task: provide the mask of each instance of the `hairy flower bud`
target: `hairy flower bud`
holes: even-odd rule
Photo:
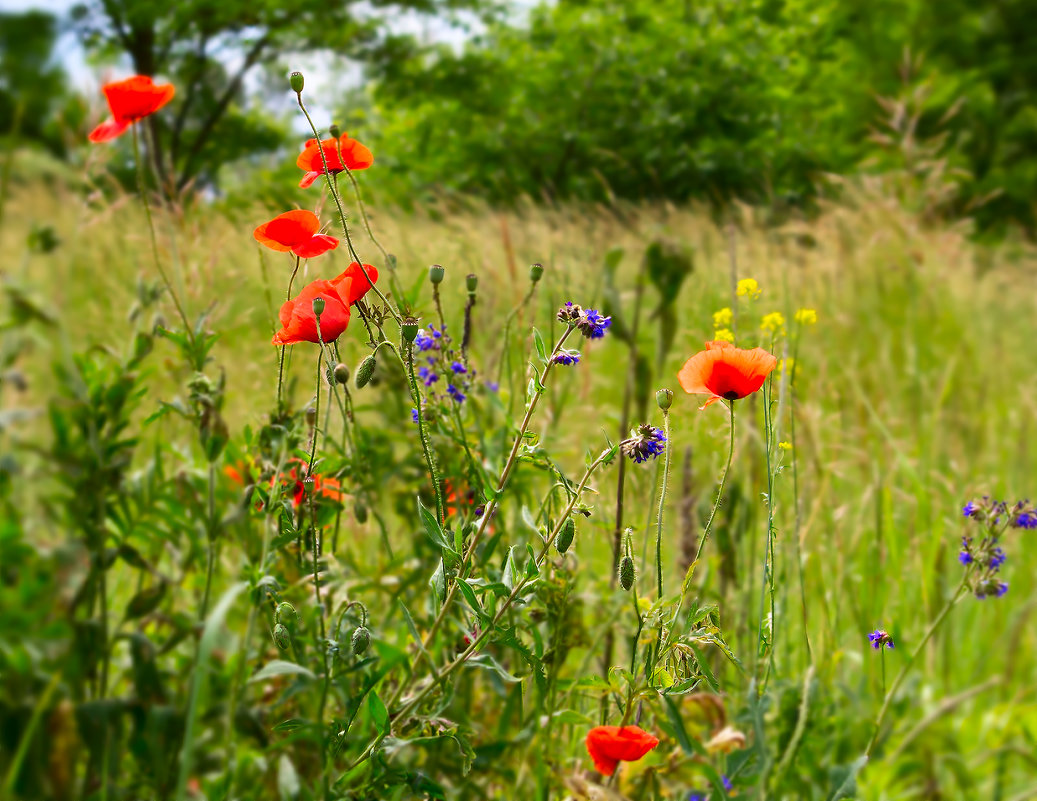
[[[294,606],[287,602],[280,602],[276,609],[275,616],[278,623],[287,623],[294,622],[298,617],[297,612]]]
[[[371,637],[368,629],[364,626],[359,626],[353,632],[351,640],[351,648],[354,655],[359,656],[365,653],[370,644]]]
[[[538,283],[544,272],[544,267],[539,263],[533,263],[530,268],[530,279],[533,284]]]
[[[575,533],[575,522],[572,517],[567,517],[556,539],[556,547],[559,554],[565,554],[570,547],[573,541]]]
[[[337,363],[334,368],[333,375],[336,382],[343,385],[348,382],[350,375],[350,371],[347,365],[343,363]]]
[[[291,89],[298,94],[302,92],[304,87],[304,77],[301,72],[295,71],[290,74],[289,79]]]
[[[291,645],[291,637],[288,628],[281,623],[277,623],[273,630],[273,639],[278,648],[282,650],[288,650]]]
[[[376,361],[373,354],[367,356],[360,364],[357,369],[355,375],[355,382],[357,389],[362,388],[367,385],[370,381],[376,366]]]
[[[619,581],[621,588],[625,591],[629,591],[633,586],[635,575],[634,561],[629,555],[625,555],[621,560],[619,566]]]
[[[368,516],[368,511],[365,504],[358,502],[354,508],[355,517],[358,523],[362,524],[366,523]]]
[[[440,283],[444,280],[445,274],[445,268],[438,264],[434,264],[429,267],[429,278],[431,283],[435,285]]]
[[[338,125],[333,122],[329,127],[329,132],[332,138],[339,139],[341,136],[341,131]]]
[[[658,390],[656,394],[657,406],[664,411],[670,409],[673,399],[673,392],[668,389],[664,388]]]
[[[412,343],[416,338],[419,327],[417,319],[412,317],[406,317],[402,324],[402,335],[405,342]]]

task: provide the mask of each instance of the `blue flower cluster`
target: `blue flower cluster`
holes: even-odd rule
[[[868,634],[869,640],[875,650],[879,650],[884,646],[891,650],[894,649],[894,642],[891,636],[887,631],[881,629],[878,629]]]
[[[631,458],[636,463],[646,462],[649,458],[654,458],[664,452],[666,439],[662,430],[649,424],[642,424],[631,432],[632,436],[621,442],[620,446],[623,454]]]
[[[598,339],[603,337],[606,331],[611,325],[611,317],[604,316],[594,309],[584,309],[570,300],[560,308],[556,318],[561,322],[580,331],[583,335],[590,339]]]
[[[958,560],[968,571],[969,586],[977,599],[1005,596],[1010,586],[1000,578],[1000,572],[1007,559],[1007,555],[1000,544],[1000,539],[1008,529],[1037,529],[1037,511],[1027,498],[1010,505],[1006,501],[992,499],[989,495],[980,499],[967,502],[962,509],[963,516],[982,529],[982,533],[976,536],[966,535],[962,537]]]
[[[562,348],[550,359],[553,363],[566,366],[571,366],[580,362],[580,352]]]

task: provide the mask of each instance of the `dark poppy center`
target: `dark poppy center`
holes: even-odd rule
[[[723,394],[723,398],[728,400],[732,400],[739,399],[740,396],[738,392],[734,390],[731,390]]]

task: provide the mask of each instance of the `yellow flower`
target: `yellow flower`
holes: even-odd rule
[[[787,441],[782,441],[778,443],[778,448],[782,450],[788,451],[792,449],[792,444]]]
[[[785,319],[780,312],[771,312],[763,317],[761,323],[761,329],[773,333],[784,334]]]
[[[729,327],[733,320],[733,313],[731,307],[726,307],[713,313],[713,324],[715,329],[723,329]]]
[[[795,313],[795,321],[803,326],[816,324],[817,320],[817,315],[816,310],[808,308],[800,308]]]
[[[738,296],[745,296],[751,298],[758,298],[762,293],[756,280],[751,278],[738,280],[736,292]]]
[[[735,338],[734,334],[730,329],[722,328],[714,332],[714,340],[721,340],[730,342],[734,342]]]
[[[782,374],[789,370],[790,378],[795,379],[798,374],[798,366],[795,361],[795,359],[790,357],[785,359],[779,359],[777,368]]]

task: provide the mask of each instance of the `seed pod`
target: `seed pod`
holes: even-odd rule
[[[305,420],[307,425],[312,427],[316,424],[317,409],[311,405],[306,408],[305,413]]]
[[[301,72],[295,71],[290,74],[289,78],[291,89],[297,93],[297,94],[302,92],[304,87],[304,77]]]
[[[341,130],[337,124],[332,123],[329,127],[329,132],[331,136],[336,139],[341,138]]]
[[[273,639],[278,648],[282,650],[288,650],[291,645],[291,636],[287,627],[278,622],[273,629]]]
[[[368,516],[368,511],[365,504],[358,502],[355,506],[354,511],[357,522],[362,524],[367,522]]]
[[[371,637],[368,629],[364,626],[359,626],[354,631],[352,635],[351,642],[352,654],[359,656],[365,653],[370,644]]]
[[[621,559],[619,567],[619,581],[621,588],[625,591],[629,591],[633,586],[635,575],[635,571],[633,559],[628,555]]]
[[[444,280],[445,274],[445,269],[440,265],[434,264],[429,267],[429,279],[432,284],[439,284]]]
[[[314,298],[312,302],[312,308],[314,313],[318,318],[322,315],[325,309],[326,303],[325,298],[317,296],[319,297]]]
[[[530,268],[530,279],[533,284],[538,283],[544,272],[544,267],[539,263],[533,263]]]
[[[350,371],[347,365],[343,363],[339,363],[334,366],[333,375],[336,382],[343,385],[348,382],[350,375]]]
[[[657,405],[661,410],[666,411],[671,407],[673,398],[673,392],[668,389],[664,388],[658,390],[656,394]]]
[[[291,604],[287,602],[283,602],[277,605],[275,615],[277,622],[282,624],[294,622],[298,616],[295,607]]]
[[[355,382],[357,389],[362,388],[367,385],[370,381],[376,366],[376,361],[373,354],[368,356],[361,362],[356,371],[355,376]]]
[[[474,294],[476,291],[478,283],[478,279],[477,275],[473,274],[468,274],[466,277],[466,288],[469,294]]]
[[[415,339],[419,328],[417,319],[412,317],[408,317],[404,319],[401,329],[404,341],[411,344]]]
[[[559,554],[565,554],[570,547],[573,541],[575,533],[575,522],[572,517],[567,517],[556,539],[556,547]]]

